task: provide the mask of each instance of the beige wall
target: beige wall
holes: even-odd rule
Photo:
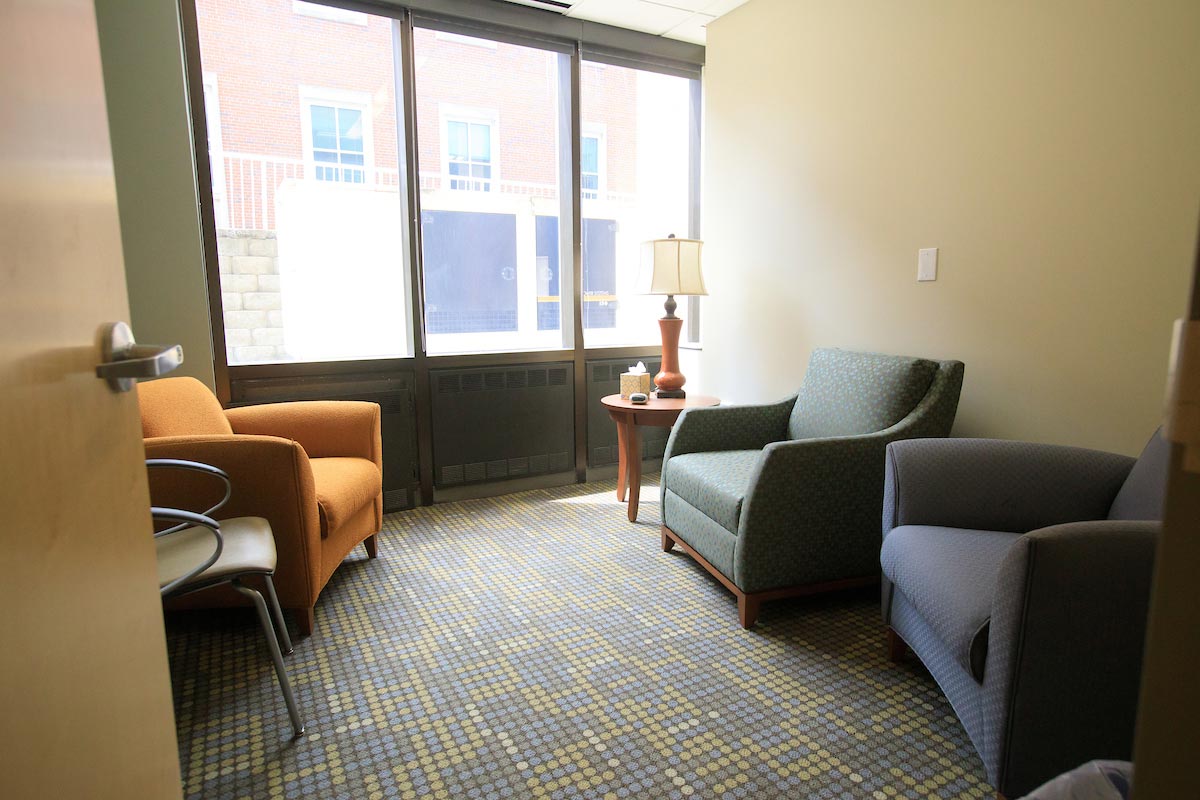
[[[132,0],[96,0],[113,153],[132,327],[139,343],[182,344],[186,361],[174,374],[191,375],[214,387],[212,342],[193,159],[189,110],[187,105],[178,11],[176,3],[149,3]]]
[[[1024,438],[1137,452],[1159,420],[1172,320],[1184,313],[1200,196],[1200,47],[1200,4],[1193,2],[1017,2],[754,0],[708,27],[704,179],[707,298],[696,389],[738,402],[782,397],[798,386],[812,347],[829,346],[962,359],[968,367],[955,434]],[[931,284],[915,282],[918,248],[940,247],[939,278]]]

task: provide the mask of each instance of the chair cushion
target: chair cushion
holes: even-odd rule
[[[936,362],[918,358],[817,348],[813,353],[789,421],[788,436],[793,439],[857,435],[883,430],[900,421],[923,399],[929,388],[938,366]]]
[[[724,451],[690,453],[670,458],[664,477],[664,487],[733,534],[737,533],[744,498],[754,469],[762,455],[762,450],[732,450]]]
[[[364,506],[372,502],[381,493],[382,477],[380,471],[373,462],[362,458],[343,457],[310,458],[319,511],[321,538],[327,538],[331,530],[337,529]]]
[[[982,683],[987,652],[989,623],[998,574],[1005,554],[1020,537],[1019,533],[912,525],[897,527],[887,534],[881,552],[881,565],[884,573],[904,595],[966,671]]]
[[[222,552],[215,563],[198,575],[176,588],[175,593],[247,574],[272,574],[276,567],[276,550],[271,528],[267,520],[260,517],[239,517],[220,521],[219,525],[223,542]],[[160,588],[181,577],[211,557],[217,541],[209,528],[194,526],[155,539]]]
[[[187,377],[162,379],[136,384],[144,438],[175,436],[221,434],[232,434],[232,428],[220,404],[209,388],[195,378]]]
[[[1107,517],[1114,520],[1162,520],[1163,508],[1171,449],[1170,444],[1161,436],[1161,429],[1151,437],[1116,496]]]

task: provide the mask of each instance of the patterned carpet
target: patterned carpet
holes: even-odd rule
[[[440,505],[386,516],[378,559],[347,561],[321,595],[314,636],[299,641],[286,662],[307,723],[307,736],[292,743],[286,711],[258,627],[249,611],[182,613],[169,618],[168,633],[186,797],[223,798],[784,798],[991,797],[980,763],[939,689],[919,665],[888,663],[874,592],[766,603],[756,630],[739,628],[734,598],[679,551],[666,555],[659,547],[657,488],[645,484],[638,524],[628,523],[611,481]]]

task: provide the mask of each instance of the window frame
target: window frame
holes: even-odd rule
[[[581,127],[580,145],[581,155],[580,174],[581,196],[583,200],[587,201],[591,200],[605,202],[607,198],[607,127],[604,123],[584,122]],[[597,139],[597,171],[597,189],[589,190],[583,188],[583,176],[590,173],[584,173],[582,166],[582,147],[583,139]],[[588,191],[594,191],[595,195],[591,197],[583,194]]]
[[[449,192],[484,192],[490,194],[499,194],[501,151],[499,144],[500,115],[497,109],[438,102],[438,122],[440,152],[439,157],[441,170],[440,189]],[[451,122],[467,124],[468,128],[468,166],[474,163],[470,158],[469,148],[470,136],[469,129],[472,124],[488,125],[490,161],[486,164],[492,169],[490,177],[483,179],[466,176],[455,176],[450,173],[449,126]],[[464,189],[452,187],[453,181],[486,181],[487,189]]]
[[[374,163],[373,118],[371,96],[366,92],[303,85],[299,87],[302,144],[305,173],[316,179],[318,167],[330,168],[333,163],[316,161],[312,125],[312,106],[332,106],[336,111],[343,108],[360,112],[363,131],[363,181],[359,183],[340,180],[323,180],[330,185],[346,185],[371,186],[375,184]],[[356,165],[345,165],[338,161],[337,170],[353,169]],[[338,154],[342,153],[339,140]]]

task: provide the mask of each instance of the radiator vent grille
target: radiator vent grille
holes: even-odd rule
[[[574,441],[573,366],[557,362],[539,365],[517,365],[499,368],[434,370],[431,378],[437,391],[432,418],[435,486],[446,487],[572,471],[574,464]]]

